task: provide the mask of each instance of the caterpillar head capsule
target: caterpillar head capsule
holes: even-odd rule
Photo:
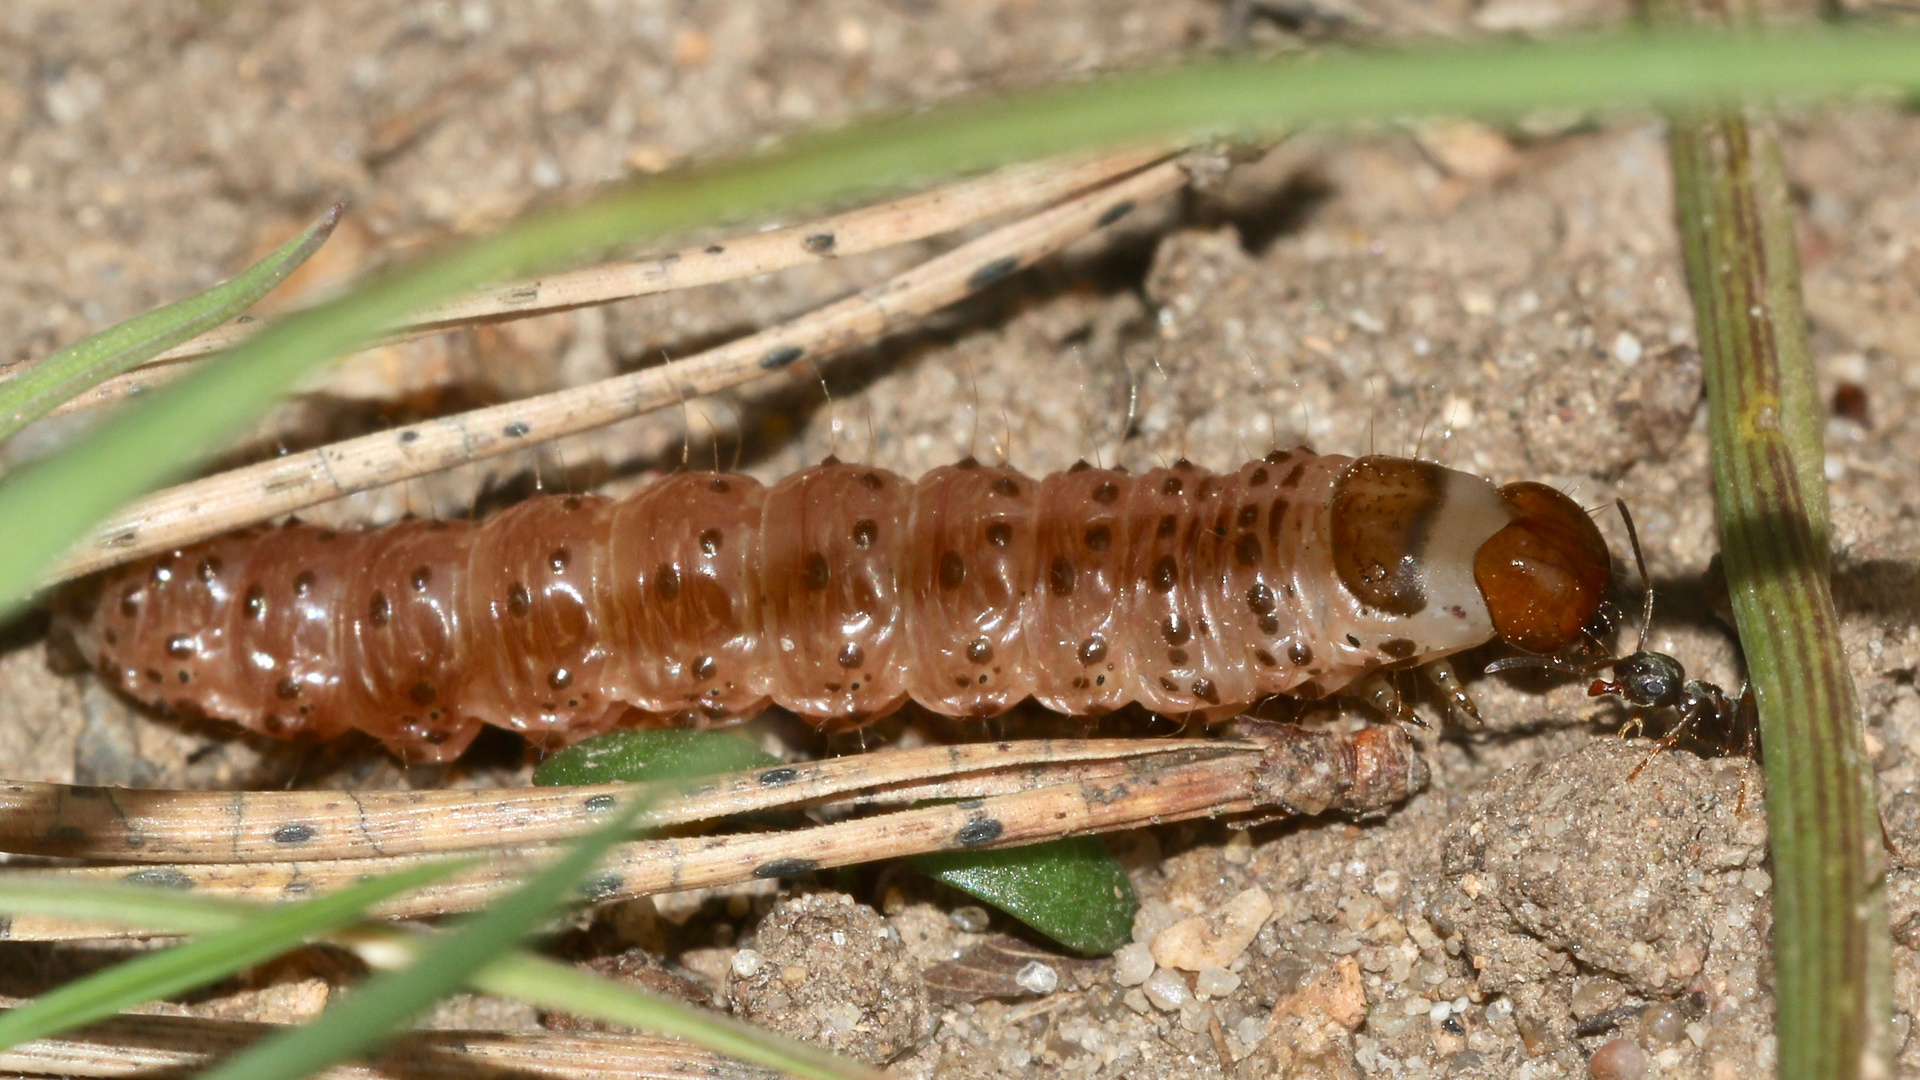
[[[1577,642],[1601,609],[1611,583],[1611,557],[1603,537],[1582,508],[1556,489],[1536,482],[1518,482],[1498,490],[1515,517],[1479,547],[1473,560],[1474,575],[1497,635],[1507,643],[1532,653],[1556,654]]]

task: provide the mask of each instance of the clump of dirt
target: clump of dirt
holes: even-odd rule
[[[758,924],[751,946],[733,954],[727,991],[734,1012],[761,1027],[816,1042],[843,1054],[875,1064],[886,1063],[927,1038],[933,1027],[924,977],[899,937],[874,910],[843,894],[822,892],[785,896]]]

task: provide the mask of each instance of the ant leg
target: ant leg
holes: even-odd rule
[[[1485,725],[1473,699],[1460,680],[1454,668],[1448,660],[1441,658],[1421,666],[1418,670],[1439,691],[1455,713],[1468,721],[1467,726],[1477,728]]]
[[[1429,727],[1407,704],[1397,687],[1384,671],[1375,671],[1362,679],[1355,687],[1354,694],[1383,715],[1391,719],[1422,728]]]
[[[1629,717],[1616,732],[1617,737],[1624,739],[1644,736],[1646,713],[1642,710],[1635,708],[1629,710]]]

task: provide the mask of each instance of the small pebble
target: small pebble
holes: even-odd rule
[[[1140,988],[1151,1003],[1160,1010],[1170,1012],[1177,1010],[1191,999],[1192,995],[1184,979],[1173,972],[1165,969],[1159,969]]]
[[[1253,856],[1253,845],[1250,834],[1243,829],[1232,833],[1225,845],[1222,853],[1225,861],[1232,865],[1243,866],[1249,863]]]
[[[765,959],[762,955],[751,949],[741,949],[732,956],[731,963],[731,969],[734,975],[741,978],[750,978],[757,974],[764,965]]]
[[[1644,1051],[1631,1040],[1617,1038],[1606,1043],[1595,1052],[1589,1062],[1589,1071],[1594,1080],[1639,1080],[1647,1072],[1648,1058]]]
[[[1114,978],[1120,986],[1137,986],[1145,982],[1153,973],[1155,966],[1151,952],[1146,944],[1135,942],[1122,947],[1114,953]]]
[[[1249,1048],[1257,1046],[1264,1038],[1266,1030],[1266,1022],[1257,1016],[1248,1016],[1241,1020],[1234,1028],[1234,1033],[1237,1039],[1245,1046]]]
[[[1657,1002],[1647,1008],[1640,1018],[1640,1026],[1643,1033],[1650,1039],[1665,1043],[1677,1042],[1686,1035],[1686,1019],[1681,1010],[1671,1002]]]
[[[1198,1034],[1208,1031],[1214,1018],[1214,1013],[1207,1005],[1190,999],[1179,1009],[1179,1021],[1183,1029],[1192,1034]]]
[[[1239,988],[1242,982],[1241,976],[1225,969],[1214,967],[1202,969],[1196,977],[1195,989],[1198,994],[1206,998],[1215,999],[1226,998]]]
[[[990,915],[984,908],[976,905],[967,905],[954,909],[949,916],[950,920],[955,927],[965,932],[980,933],[988,929],[990,922]]]
[[[1128,989],[1123,998],[1123,1003],[1137,1013],[1146,1014],[1151,1010],[1152,1006],[1145,994],[1138,988]]]
[[[1255,886],[1237,894],[1210,916],[1184,919],[1168,927],[1152,938],[1152,956],[1160,966],[1196,972],[1207,967],[1225,967],[1246,950],[1274,910],[1271,900],[1263,890]],[[1350,952],[1359,948],[1357,940]]]
[[[1430,1021],[1437,1024],[1445,1022],[1453,1013],[1452,1003],[1443,1001],[1433,1005],[1427,1014]]]
[[[1638,338],[1630,332],[1623,330],[1616,337],[1612,345],[1612,353],[1615,359],[1624,364],[1629,365],[1637,363],[1644,353],[1644,347]]]
[[[1059,986],[1059,974],[1055,968],[1039,961],[1032,961],[1023,966],[1015,975],[1015,983],[1026,991],[1039,995],[1051,994]]]

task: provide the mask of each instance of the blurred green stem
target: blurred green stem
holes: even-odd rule
[[[1760,715],[1773,861],[1778,1073],[1783,1079],[1890,1076],[1888,1022],[1891,1004],[1890,960],[1881,845],[1870,769],[1830,588],[1822,413],[1809,357],[1792,213],[1773,124],[1764,109],[1728,107],[1674,115],[1669,137],[1678,221],[1706,371],[1716,505],[1727,581]]]

